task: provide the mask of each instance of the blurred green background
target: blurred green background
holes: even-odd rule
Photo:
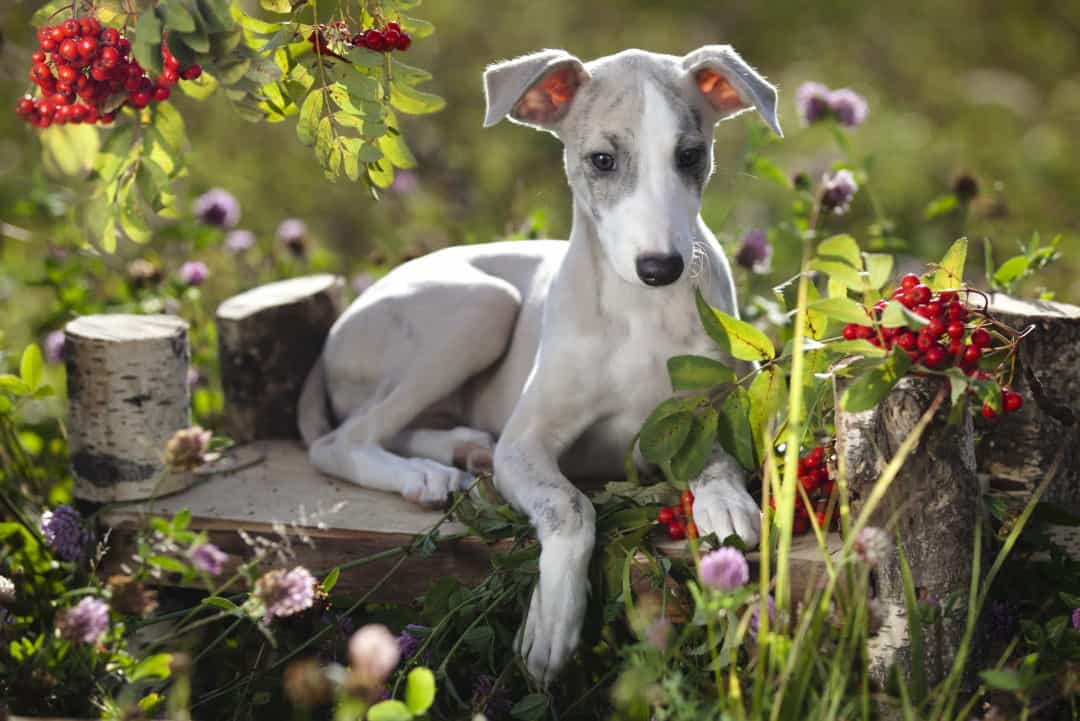
[[[414,43],[404,59],[435,73],[425,89],[445,96],[448,107],[436,115],[406,119],[404,131],[421,164],[376,203],[361,185],[326,182],[309,150],[296,141],[294,123],[252,124],[239,119],[222,96],[202,103],[173,94],[188,126],[190,175],[179,192],[183,208],[208,187],[221,186],[236,194],[244,210],[240,226],[255,231],[263,248],[274,245],[274,229],[284,217],[302,217],[311,229],[312,252],[302,262],[286,259],[274,266],[276,275],[307,272],[312,267],[351,273],[452,243],[479,242],[517,233],[566,237],[570,205],[562,173],[560,149],[554,137],[505,123],[483,131],[481,72],[487,63],[546,47],[562,47],[587,60],[632,46],[681,55],[703,44],[729,43],[781,88],[781,119],[788,136],[763,151],[788,175],[806,171],[815,182],[840,156],[826,126],[799,128],[793,95],[800,82],[812,80],[856,90],[870,101],[867,123],[849,134],[854,160],[870,164],[872,194],[891,224],[882,235],[905,240],[909,256],[935,260],[959,233],[992,243],[999,262],[1036,231],[1045,239],[1062,232],[1065,259],[1030,283],[1027,292],[1051,288],[1062,301],[1080,301],[1080,283],[1075,272],[1080,254],[1080,175],[1075,171],[1080,149],[1080,3],[915,0],[911,2],[668,2],[528,0],[465,3],[430,0],[412,13],[435,23],[436,35]],[[28,19],[39,3],[5,0],[0,11],[0,219],[3,223],[0,319],[9,349],[60,323],[65,310],[26,284],[42,276],[41,261],[52,243],[71,246],[59,223],[82,188],[50,182],[40,171],[36,134],[9,110],[30,84],[25,78],[35,38]],[[750,227],[768,227],[787,211],[791,193],[745,170],[743,159],[750,128],[760,122],[746,114],[717,129],[716,173],[705,198],[705,217],[729,247]],[[163,234],[153,249],[125,246],[115,256],[87,262],[82,284],[90,300],[135,257],[150,254],[170,274],[183,259],[208,255],[213,273],[202,308],[208,312],[219,297],[266,276],[228,266],[237,260],[210,247],[216,239],[191,235],[184,225]],[[965,221],[958,211],[927,222],[925,209],[962,171],[975,175],[981,191]],[[860,192],[851,212],[828,225],[865,240],[876,218],[869,193]],[[778,243],[771,276],[753,281],[759,290],[794,273],[794,241]],[[979,280],[977,265],[968,280]]]

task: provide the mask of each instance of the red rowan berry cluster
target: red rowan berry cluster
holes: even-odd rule
[[[40,128],[67,123],[111,123],[120,107],[126,104],[140,110],[155,101],[164,101],[180,79],[193,80],[201,75],[201,67],[197,64],[184,68],[163,44],[163,71],[153,81],[131,54],[131,43],[114,28],[104,28],[96,18],[88,16],[37,29],[39,48],[33,53],[30,77],[40,90],[38,97],[24,96],[16,102],[16,112],[27,122]],[[126,96],[117,102],[117,96]]]
[[[657,519],[658,523],[666,528],[669,537],[673,540],[680,540],[688,537],[693,538],[698,538],[698,529],[692,519],[692,511],[694,500],[694,494],[688,490],[680,495],[679,503],[671,507],[662,507],[658,512]]]
[[[983,355],[993,350],[994,336],[979,322],[969,323],[971,313],[957,291],[947,290],[935,293],[914,274],[906,274],[891,297],[929,322],[917,332],[904,327],[892,328],[853,324],[846,325],[843,330],[844,339],[864,339],[876,346],[890,349],[895,345],[904,350],[912,361],[930,369],[940,369],[951,366],[958,367],[970,376],[982,380],[988,380],[990,376],[979,368]],[[1023,398],[1007,388],[1002,388],[1001,406],[1007,413],[1021,408]],[[882,299],[874,307],[875,320],[880,318],[888,302]],[[996,412],[990,404],[984,404],[982,412],[986,418],[995,418]]]
[[[348,26],[343,20],[328,25],[320,23],[307,38],[316,54],[327,55],[344,59],[328,48],[326,35],[328,30],[339,36],[348,45],[377,52],[406,51],[411,45],[411,37],[403,30],[397,22],[388,22],[382,30],[373,28],[350,35]]]
[[[811,527],[809,516],[813,512],[820,527],[826,527],[828,502],[835,491],[835,483],[829,475],[825,446],[817,446],[799,460],[797,476],[798,482],[806,492],[812,506],[807,506],[800,493],[796,495],[795,513],[793,521],[793,534],[800,535],[807,533]],[[775,510],[776,506],[776,497],[770,497],[769,502],[770,507]],[[834,529],[838,525],[835,512],[831,519],[831,525]]]

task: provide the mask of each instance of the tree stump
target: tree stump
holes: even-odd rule
[[[924,628],[925,641],[923,659],[930,683],[942,679],[952,665],[964,628],[971,574],[976,522],[981,503],[974,453],[973,428],[970,414],[965,412],[960,425],[948,425],[949,399],[944,379],[904,377],[875,409],[854,413],[842,411],[840,399],[850,379],[835,377],[837,451],[843,458],[852,495],[852,513],[858,515],[882,471],[942,390],[946,392],[942,404],[872,516],[870,524],[886,529],[893,537],[898,531],[918,594],[921,600],[943,602],[949,597],[960,594],[954,610],[935,628]],[[883,627],[870,643],[870,670],[873,678],[882,684],[895,663],[905,675],[911,672],[912,656],[899,555],[893,551],[875,570],[876,596],[884,607]]]
[[[1031,325],[1033,329],[1019,344],[1017,369],[1012,387],[1024,397],[1024,404],[1019,411],[998,418],[985,434],[979,447],[979,470],[989,476],[993,487],[1027,497],[1036,488],[1053,465],[1059,451],[1064,453],[1043,499],[1080,510],[1080,362],[1080,307],[1045,301],[1024,301],[997,293],[992,299],[989,308],[994,317],[1020,331]]]
[[[344,282],[339,276],[322,274],[297,278],[261,286],[224,301],[217,310],[217,326],[221,374],[225,400],[225,430],[235,441],[244,442],[260,439],[298,438],[297,405],[304,381],[320,354],[326,335],[343,308]]]
[[[186,322],[171,315],[86,315],[66,325],[65,357],[69,403],[68,428],[71,459],[75,477],[74,496],[97,503],[141,499],[182,489],[192,484],[191,475],[165,471],[162,459],[166,444],[175,432],[190,425],[187,377],[189,362]]]

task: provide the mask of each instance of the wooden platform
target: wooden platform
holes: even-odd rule
[[[104,564],[105,573],[117,572],[134,550],[134,534],[150,514],[169,517],[186,508],[192,511],[191,528],[208,533],[210,540],[238,561],[251,556],[251,550],[237,531],[277,541],[287,532],[296,561],[320,575],[345,562],[408,544],[416,535],[428,532],[442,517],[442,511],[423,509],[394,494],[364,489],[322,474],[311,466],[299,441],[259,441],[238,448],[232,455],[200,471],[201,481],[187,490],[147,502],[110,505],[101,512],[103,523],[112,528],[111,551]],[[466,583],[482,580],[490,570],[491,547],[476,537],[465,537],[442,542],[430,557],[411,557],[389,583],[372,596],[376,600],[410,601],[423,593],[436,579],[450,575]],[[792,552],[794,590],[800,591],[823,567],[817,544],[810,535],[795,539]],[[392,558],[343,571],[336,590],[351,595],[364,594],[394,562]],[[685,543],[665,541],[658,544],[664,552],[674,556],[685,554]],[[466,530],[460,523],[446,522],[439,528],[439,536],[460,535]],[[840,538],[832,535],[829,544],[831,554],[839,550]],[[301,542],[300,536],[311,538],[311,545]]]

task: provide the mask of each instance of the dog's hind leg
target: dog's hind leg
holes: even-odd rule
[[[423,504],[443,503],[448,493],[466,487],[471,476],[453,465],[455,451],[470,443],[491,448],[492,440],[489,434],[467,428],[443,431],[411,427],[426,410],[452,396],[467,380],[499,359],[509,342],[520,303],[520,294],[512,285],[465,266],[446,274],[453,280],[424,282],[358,307],[340,328],[324,359],[328,392],[343,423],[311,444],[310,459],[320,470],[363,486],[396,493]]]

